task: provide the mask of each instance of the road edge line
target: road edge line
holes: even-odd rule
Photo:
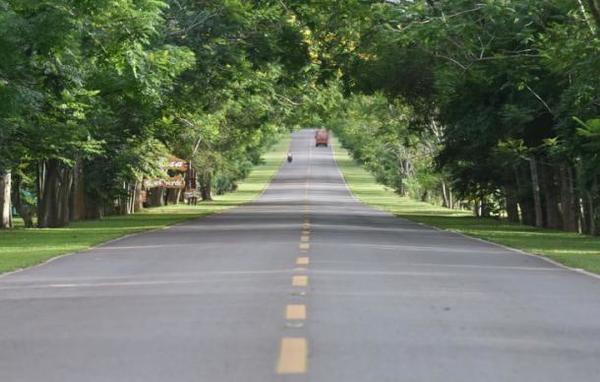
[[[557,267],[594,278],[600,280],[600,275],[580,268],[571,267],[556,261],[543,255],[532,253],[516,248],[510,247],[506,245],[498,243],[460,232],[448,229],[441,228],[423,223],[413,221],[407,218],[396,215],[395,216],[418,224],[425,227],[431,228],[438,231],[454,234],[465,238],[477,241],[519,254],[543,260]]]

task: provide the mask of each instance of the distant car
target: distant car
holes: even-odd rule
[[[323,146],[327,147],[328,146],[329,134],[327,130],[325,129],[320,129],[315,132],[315,145],[316,147]]]

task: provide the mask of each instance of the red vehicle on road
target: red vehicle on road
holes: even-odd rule
[[[328,146],[329,134],[327,130],[325,129],[320,129],[315,132],[315,146],[317,147],[321,146],[321,145],[326,147]]]

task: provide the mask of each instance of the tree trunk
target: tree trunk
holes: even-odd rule
[[[562,219],[560,213],[558,195],[559,188],[555,178],[554,167],[547,165],[540,165],[541,175],[541,184],[545,207],[546,217],[545,221],[546,223],[546,227],[554,229],[562,229]]]
[[[588,0],[588,4],[590,8],[590,12],[591,12],[593,17],[596,24],[596,30],[598,31],[600,28],[600,4],[598,4],[597,0]]]
[[[586,201],[582,198],[578,198],[577,201],[578,214],[577,215],[578,227],[578,231],[576,232],[583,233],[586,228],[585,215],[585,207]]]
[[[150,189],[149,202],[150,206],[155,207],[165,206],[164,205],[164,190],[165,189],[158,187]]]
[[[480,212],[482,214],[479,216],[483,217],[488,218],[486,217],[491,217],[492,210],[490,204],[485,196],[482,196],[481,199],[481,208]]]
[[[77,159],[73,169],[73,182],[70,207],[70,221],[76,221],[86,219],[86,206],[85,204],[86,200],[84,176],[84,168],[82,159]]]
[[[590,193],[588,193],[588,205],[590,217],[589,224],[589,234],[594,235],[600,235],[600,228],[598,225],[598,212],[597,214],[598,191],[599,191],[597,177],[594,178],[592,189]]]
[[[86,201],[86,219],[103,219],[104,215],[104,203],[96,198],[91,199],[89,197]]]
[[[12,203],[15,208],[23,220],[26,228],[33,228],[33,212],[31,206],[27,205],[22,199],[21,194],[21,176],[16,174],[13,176],[12,199]]]
[[[181,190],[179,189],[168,189],[167,194],[167,198],[168,204],[172,204],[177,205],[179,201],[180,193],[181,195]]]
[[[559,169],[560,173],[561,193],[561,209],[563,221],[563,230],[571,232],[578,232],[577,210],[573,186],[572,176],[572,172],[568,164],[562,164]]]
[[[450,199],[448,187],[447,188],[446,183],[443,179],[441,182],[442,190],[443,203],[443,207],[450,208],[452,208]]]
[[[582,216],[582,233],[588,234],[590,235],[594,235],[595,228],[594,215],[594,204],[593,197],[589,191],[586,195],[585,200],[581,203],[583,211]]]
[[[597,215],[595,199],[593,193],[588,193],[586,204],[587,229],[587,233],[595,236],[599,234],[599,228],[597,222]]]
[[[38,226],[44,228],[63,227],[69,223],[70,213],[70,203],[73,179],[73,170],[57,159],[52,159],[47,161],[43,167],[43,183],[41,182],[41,188],[38,211]]]
[[[519,202],[519,206],[521,211],[522,220],[523,224],[530,225],[534,225],[535,223],[535,213],[533,203],[531,199],[524,199]]]
[[[522,224],[529,225],[535,225],[535,216],[531,190],[529,180],[528,182],[530,172],[529,165],[514,166],[514,171],[516,186],[515,190]]]
[[[520,223],[518,203],[515,190],[511,187],[505,187],[505,196],[507,217],[509,222],[516,223]]]
[[[6,171],[0,172],[0,229],[7,229],[12,228],[13,224],[12,219],[11,186],[12,181],[11,172],[10,170]]]
[[[528,159],[530,167],[532,189],[533,201],[534,201],[535,221],[535,227],[543,227],[543,212],[540,191],[540,186],[538,174],[538,169],[537,162],[536,158],[533,156]]]
[[[138,181],[137,181],[135,185],[135,195],[134,208],[134,212],[139,212],[143,210],[144,196],[145,191],[143,191],[142,186],[142,182]]]
[[[600,234],[600,231],[597,222],[597,218],[596,209],[594,204],[593,197],[590,196],[588,202],[590,213],[589,234],[596,236]]]
[[[128,215],[132,213],[133,209],[134,194],[134,190],[127,182],[123,182],[123,195],[119,197],[118,202],[118,206],[117,213],[120,215]]]
[[[136,188],[135,184],[131,184],[133,185],[128,185],[129,190],[129,194],[127,206],[127,213],[132,215],[135,211],[136,195]]]
[[[491,215],[491,211],[489,203],[486,201],[486,197],[482,195],[477,198],[474,203],[473,212],[476,217],[490,217]]]
[[[200,178],[200,190],[201,196],[203,201],[212,201],[212,178],[211,174],[203,174]]]

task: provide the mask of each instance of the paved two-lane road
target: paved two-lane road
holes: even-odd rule
[[[80,254],[60,258],[42,266],[0,278],[0,381],[85,382],[221,381],[250,382],[289,381],[347,381],[600,381],[600,280],[482,242],[424,227],[363,206],[348,193],[329,148],[315,148],[311,130],[293,134],[294,163],[285,164],[266,192],[252,204],[159,231],[129,237]]]

